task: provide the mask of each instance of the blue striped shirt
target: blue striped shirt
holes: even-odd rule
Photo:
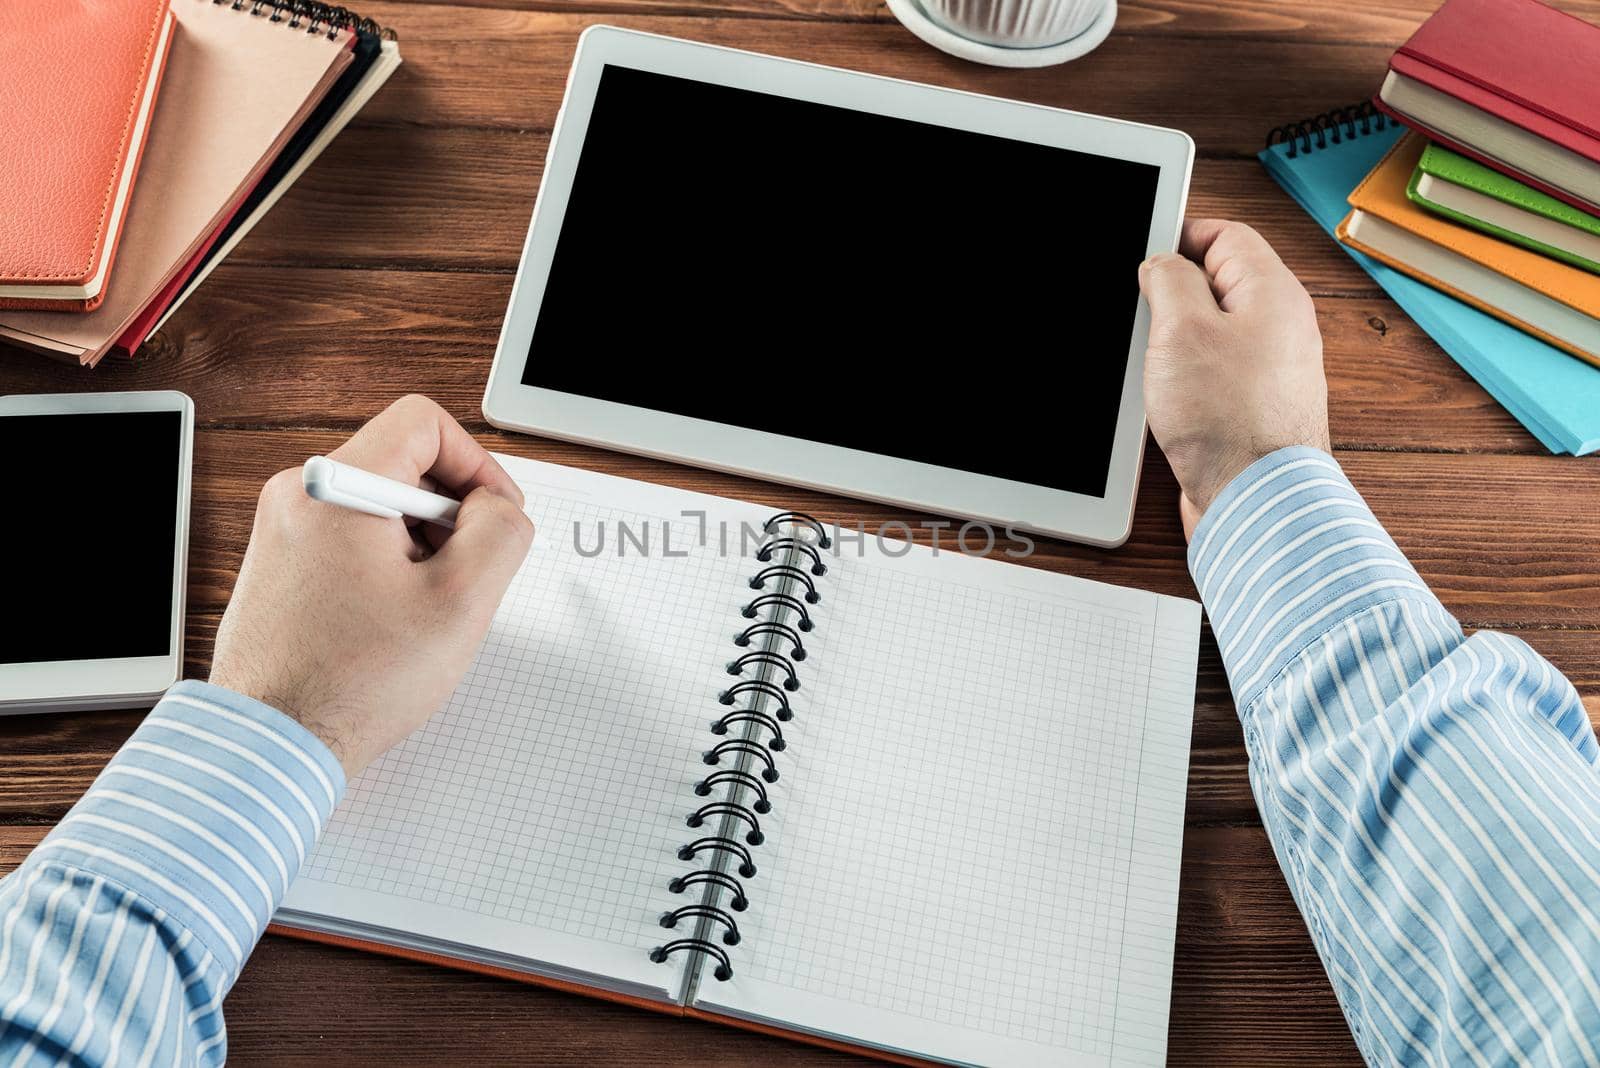
[[[221,1003],[345,788],[344,772],[325,745],[298,724],[265,705],[203,683],[185,681],[172,688],[71,811],[15,872],[0,882],[0,1066],[68,1063],[158,1066],[223,1063],[227,1050]]]
[[[1292,448],[1265,458],[1236,479],[1206,513],[1189,557],[1229,674],[1244,731],[1253,788],[1272,843],[1363,1054],[1372,1065],[1600,1064],[1600,750],[1572,685],[1520,640],[1483,631],[1468,638],[1421,581],[1328,455]],[[191,681],[173,689],[64,821],[0,887],[0,1065],[74,1061],[139,1065],[221,1063],[226,1050],[220,1003],[345,786],[341,770],[322,743],[269,707]]]
[[[1190,546],[1190,564],[1226,665],[1244,732],[1252,786],[1270,838],[1364,1058],[1373,1065],[1600,1065],[1600,750],[1576,691],[1562,675],[1517,638],[1483,631],[1469,637],[1426,587],[1328,454],[1299,447],[1276,452],[1250,467],[1210,506]]]

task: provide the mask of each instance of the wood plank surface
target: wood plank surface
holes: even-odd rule
[[[140,353],[137,362],[111,358],[93,371],[18,353],[4,370],[6,390],[29,392],[178,387],[194,397],[201,426],[354,426],[405,391],[428,392],[473,427],[486,428],[478,409],[511,282],[510,276],[447,271],[261,267],[229,262]],[[1459,370],[1391,301],[1377,296],[1317,298],[1324,338],[1334,439],[1342,449],[1541,453],[1542,449],[1484,390]],[[273,390],[257,388],[270,377]]]
[[[363,121],[548,131],[553,124],[578,34],[589,25],[601,22],[962,89],[1182,128],[1194,137],[1203,153],[1253,154],[1269,126],[1367,98],[1375,91],[1388,55],[1405,34],[1354,43],[1308,39],[1256,39],[1219,33],[1195,49],[1184,34],[1114,33],[1100,49],[1066,67],[1019,71],[980,67],[931,50],[896,24],[817,22],[800,32],[787,20],[584,14],[373,2],[362,6],[381,21],[402,27],[407,63],[363,112]]]
[[[1090,57],[1057,69],[1006,72],[957,61],[925,47],[894,21],[880,0],[386,0],[358,7],[400,31],[406,65],[135,362],[109,361],[94,373],[0,348],[0,392],[180,388],[194,396],[199,414],[185,673],[201,678],[239,565],[259,484],[272,472],[330,447],[400,393],[433,394],[495,449],[719,494],[801,506],[850,524],[922,519],[898,510],[559,443],[492,432],[478,407],[577,34],[601,21],[1184,129],[1198,142],[1190,213],[1242,218],[1266,235],[1315,296],[1324,335],[1334,441],[1342,463],[1423,575],[1469,627],[1496,626],[1521,636],[1565,671],[1600,717],[1600,466],[1549,455],[1460,370],[1268,179],[1253,157],[1271,126],[1369,97],[1391,52],[1438,0],[1124,0],[1113,36]],[[243,1064],[543,1063],[824,1065],[853,1059],[809,1047],[442,969],[268,937],[227,1003],[233,1061]],[[1208,631],[1202,639],[1171,1025],[1173,1065],[1357,1065],[1359,1057],[1262,830],[1248,786],[1244,748],[1218,653]],[[14,867],[71,805],[139,722],[136,711],[0,719],[0,873]],[[1132,538],[1115,552],[1042,541],[1027,564],[1191,597],[1170,470],[1150,448]],[[1558,0],[1557,6],[1600,23],[1600,0]],[[1054,380],[1045,366],[1018,371],[1019,384]],[[1056,268],[1067,282],[1078,262],[1064,255]]]
[[[680,1020],[516,983],[269,935],[259,947],[227,1004],[230,1044],[234,1063],[315,1064],[601,1063],[605,1064],[794,1065],[862,1063],[853,1058],[711,1024]],[[1170,1064],[1213,1063],[1213,1047],[1248,1032],[1260,1036],[1260,1047],[1227,1064],[1354,1064],[1355,1050],[1327,990],[1325,977],[1259,826],[1196,828],[1186,835],[1179,909],[1180,945],[1193,945],[1198,952],[1180,955],[1176,971]],[[45,827],[0,825],[0,873],[10,870],[43,835]]]
[[[1164,33],[1208,37],[1222,34],[1278,40],[1389,41],[1400,42],[1437,6],[1433,0],[1388,0],[1382,3],[1355,3],[1321,0],[1292,3],[1268,0],[1121,0],[1115,33]],[[888,8],[871,0],[463,0],[459,6],[565,13],[581,12],[607,18],[617,15],[751,17],[775,19],[894,22]],[[1600,0],[1554,0],[1551,6],[1593,21],[1600,21]],[[394,23],[404,25],[404,16],[395,15]]]
[[[517,265],[549,143],[548,132],[359,124],[347,130],[228,260],[229,265],[384,268],[512,273]],[[1197,160],[1190,213],[1241,219],[1270,234],[1308,288],[1320,295],[1378,293],[1368,277],[1279,190],[1252,157]],[[327,290],[331,298],[359,291],[359,275]],[[1251,152],[1269,127],[1263,125],[1252,133]],[[363,175],[360,184],[343,180],[350,172]],[[1072,261],[1063,259],[1059,269],[1070,272]],[[397,216],[408,220],[403,228],[393,225]],[[509,280],[498,293],[502,307]]]
[[[1600,666],[1591,657],[1600,644],[1600,586],[1591,563],[1600,553],[1600,470],[1550,457],[1374,453],[1340,454],[1353,479],[1430,584],[1467,625],[1513,629],[1570,674],[1582,693],[1600,694]],[[214,630],[236,576],[258,488],[272,473],[310,454],[327,451],[343,438],[343,431],[208,429],[197,434],[195,504],[192,521],[187,648],[190,674],[204,674]],[[0,819],[58,819],[132,727],[126,714],[0,719]],[[1152,448],[1148,456],[1134,535],[1123,549],[1108,551],[1041,540],[1028,565],[1192,597],[1173,507],[1177,489],[1164,462]],[[665,463],[480,429],[480,438],[502,451],[779,506],[792,503],[827,519],[876,527],[890,521],[908,522],[916,533],[927,516]],[[1195,823],[1254,819],[1242,749],[1219,659],[1208,635],[1203,647],[1191,783],[1190,818]],[[1504,541],[1483,543],[1478,532],[1497,521]],[[1407,459],[1407,471],[1392,470],[1398,456]],[[57,764],[61,752],[74,754],[71,762]],[[1551,501],[1577,505],[1553,510]]]
[[[1600,466],[1540,455],[1344,452],[1339,456],[1356,486],[1432,587],[1467,626],[1600,628],[1600,581],[1591,564],[1600,556]],[[221,612],[246,543],[257,489],[272,473],[334,448],[347,435],[342,431],[285,428],[268,430],[208,429],[197,433],[189,604],[194,613]],[[596,449],[479,429],[479,439],[492,449],[779,507],[797,507],[827,520],[876,528],[890,521],[907,522],[921,541],[929,538],[922,526],[934,516]],[[1103,581],[1193,596],[1174,504],[1178,488],[1164,460],[1153,447],[1147,453],[1133,533],[1126,545],[1112,551],[1040,538],[1025,563]]]

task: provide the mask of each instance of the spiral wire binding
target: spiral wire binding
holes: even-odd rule
[[[712,723],[711,732],[715,735],[722,736],[727,734],[732,725],[742,722],[758,723],[767,728],[771,735],[765,747],[772,752],[781,752],[788,746],[777,720],[763,712],[750,710],[743,710],[726,714]]]
[[[773,783],[779,780],[779,773],[769,751],[770,747],[748,737],[741,737],[719,743],[703,754],[703,762],[709,765],[718,765],[722,756],[730,752],[742,754],[764,762],[766,766],[761,775],[766,782]]]
[[[782,722],[787,722],[793,719],[794,714],[784,688],[764,677],[756,679],[741,681],[718,695],[719,704],[734,705],[743,694],[757,694],[770,696],[780,703],[775,717]]]
[[[745,882],[758,874],[753,849],[766,841],[758,817],[774,810],[770,786],[781,778],[773,755],[789,747],[781,725],[796,717],[789,695],[802,689],[796,665],[808,656],[799,634],[813,631],[815,624],[808,608],[823,600],[815,579],[828,573],[820,552],[832,546],[822,523],[805,513],[783,512],[768,519],[762,530],[768,537],[755,555],[760,567],[748,583],[759,595],[741,609],[742,618],[756,620],[733,637],[734,648],[744,650],[725,665],[728,674],[740,680],[716,695],[717,703],[734,708],[710,723],[711,734],[723,739],[702,754],[703,763],[715,769],[693,785],[696,798],[713,798],[686,815],[688,828],[708,828],[710,832],[679,847],[677,858],[700,866],[668,882],[667,890],[677,895],[702,886],[700,899],[660,914],[660,926],[671,930],[692,919],[695,925],[684,936],[653,947],[649,959],[662,964],[679,951],[696,956],[695,970],[707,959],[715,963],[711,975],[721,982],[733,978],[733,961],[724,947],[738,945],[742,937],[732,914],[750,907]]]
[[[757,871],[751,854],[748,848],[736,842],[732,842],[719,836],[711,836],[698,839],[679,848],[677,858],[684,861],[694,861],[702,850],[713,852],[727,852],[740,859],[739,875],[745,879],[753,878]]]
[[[1334,109],[1312,117],[1273,128],[1268,134],[1265,145],[1269,148],[1280,142],[1288,144],[1287,157],[1293,159],[1317,149],[1324,149],[1329,145],[1387,129],[1392,121],[1368,100],[1348,106]]]
[[[791,642],[790,660],[800,662],[806,659],[807,653],[797,631],[783,623],[764,621],[749,626],[733,639],[736,647],[747,648],[755,637],[766,634],[778,634]]]
[[[756,793],[758,799],[750,806],[757,814],[768,814],[771,810],[771,805],[765,784],[758,778],[747,772],[731,769],[725,769],[713,773],[697,783],[694,788],[694,793],[698,796],[709,796],[713,788],[720,784],[732,782],[740,782]]]
[[[336,38],[341,31],[362,33],[393,41],[399,39],[392,30],[386,29],[370,18],[364,18],[343,7],[314,0],[211,0],[213,7],[227,5],[234,11],[246,11],[253,16],[265,17],[271,23],[286,23],[289,29],[304,29],[309,35],[324,33],[329,40]]]
[[[675,878],[669,882],[669,890],[676,895],[695,885],[714,885],[730,891],[733,895],[730,907],[735,911],[745,911],[748,907],[748,898],[745,894],[741,883],[724,872],[712,869],[699,869],[684,876]]]

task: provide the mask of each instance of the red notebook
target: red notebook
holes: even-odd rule
[[[1388,113],[1459,151],[1592,212],[1600,205],[1600,28],[1534,0],[1448,0],[1395,54],[1376,104]]]

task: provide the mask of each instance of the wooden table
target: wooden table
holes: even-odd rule
[[[595,20],[1181,128],[1199,143],[1190,212],[1243,218],[1266,234],[1315,295],[1326,343],[1334,441],[1346,471],[1462,624],[1517,632],[1556,663],[1600,712],[1600,470],[1593,461],[1551,457],[1421,333],[1268,179],[1253,157],[1268,127],[1366,97],[1377,87],[1388,54],[1435,5],[1434,0],[1124,0],[1114,35],[1093,55],[1061,68],[1018,73],[973,66],[930,50],[895,23],[878,0],[468,0],[452,5],[386,1],[362,9],[401,34],[406,65],[134,363],[113,361],[92,372],[0,350],[0,392],[177,388],[195,397],[198,414],[187,641],[187,674],[202,677],[245,543],[258,486],[273,472],[329,448],[403,391],[431,394],[495,449],[737,497],[775,495],[822,516],[872,524],[906,516],[886,508],[489,430],[478,406],[575,40]],[[807,1047],[457,972],[267,937],[226,1005],[237,1063],[595,1062],[820,1064],[849,1058]],[[1172,1064],[1358,1064],[1358,1057],[1315,952],[1275,863],[1247,785],[1245,752],[1217,652],[1208,632],[1202,644],[1171,1028]],[[134,712],[0,720],[0,870],[10,870],[71,805],[140,719]],[[1150,448],[1132,539],[1116,552],[1043,542],[1033,565],[1191,597],[1169,468]],[[1600,22],[1600,0],[1568,0],[1560,5]]]

